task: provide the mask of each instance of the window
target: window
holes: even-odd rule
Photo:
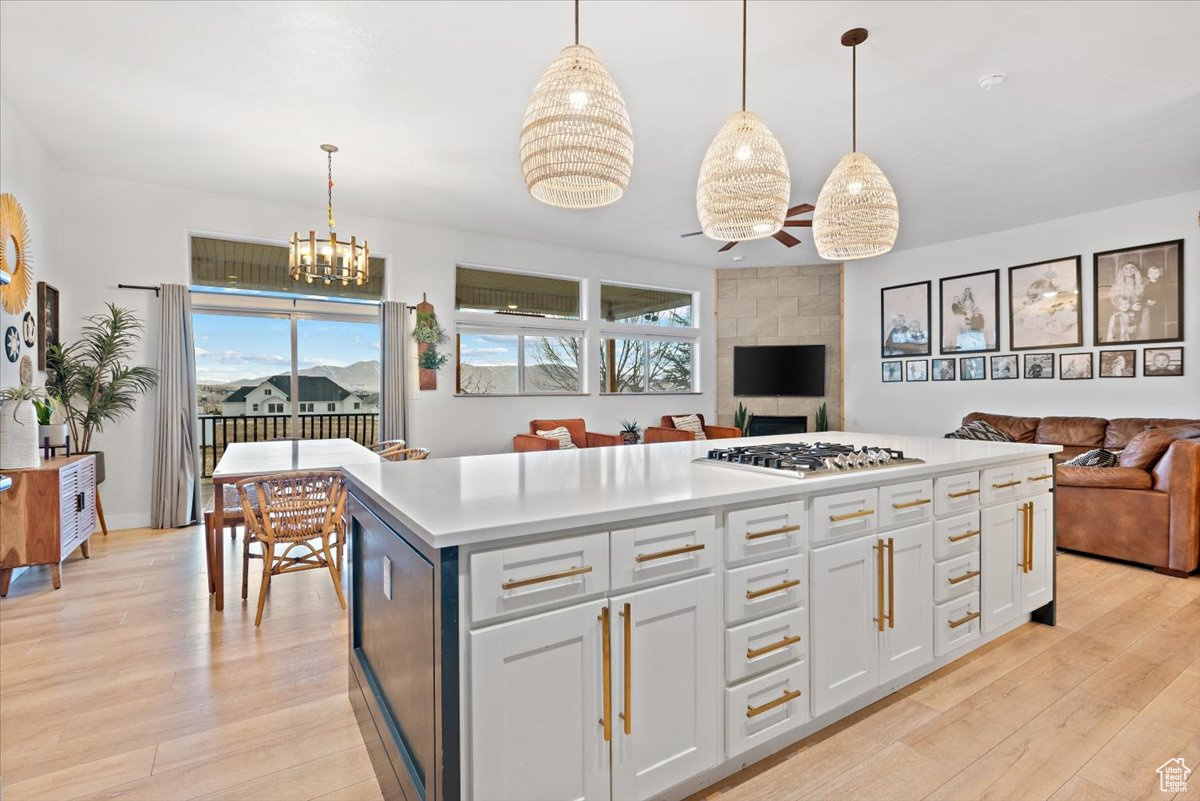
[[[236,241],[194,236],[191,239],[192,285],[209,291],[246,293],[281,296],[315,296],[345,300],[378,301],[384,298],[385,260],[378,257],[370,257],[370,279],[361,286],[350,284],[343,286],[337,281],[327,285],[319,281],[311,283],[292,279],[289,273],[289,249],[285,246]]]
[[[602,321],[613,323],[688,328],[693,327],[693,294],[688,292],[665,290],[601,283],[600,308]]]
[[[610,284],[600,284],[601,337],[599,354],[602,394],[697,392],[696,367],[696,347],[700,332],[695,326],[695,295],[691,292]]]
[[[299,404],[299,411],[302,413],[310,413],[314,412],[314,403],[310,402],[303,402]]]
[[[284,409],[283,404],[279,403],[269,403],[268,406],[268,413],[283,413]]]
[[[461,266],[456,271],[456,311],[482,312],[519,317],[547,318],[573,320],[581,320],[580,281],[572,279]]]
[[[333,412],[337,410],[337,404],[334,402],[329,402],[326,406],[328,412]]]
[[[361,403],[357,401],[353,403],[353,409],[356,410],[360,410],[361,406]]]
[[[268,387],[264,389],[264,395],[269,396],[273,394],[273,393],[272,389]]]
[[[600,343],[601,393],[694,392],[694,370],[693,343],[688,341],[603,338]]]

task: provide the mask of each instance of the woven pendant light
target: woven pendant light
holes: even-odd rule
[[[852,151],[841,158],[821,190],[815,207],[812,230],[818,253],[824,259],[842,261],[867,258],[887,253],[894,246],[899,226],[898,202],[892,186],[880,168],[865,154],[857,152],[856,133],[856,47],[867,39],[868,30],[859,28],[844,33],[841,43],[852,48]]]
[[[727,120],[709,146],[700,165],[700,178],[696,182],[696,213],[705,236],[725,241],[736,242],[770,236],[782,229],[792,188],[792,179],[780,142],[758,116],[746,110],[746,0],[742,0],[742,109]]]
[[[630,179],[633,156],[633,138],[629,119],[622,96],[613,78],[591,49],[579,44],[578,0],[575,4],[575,44],[564,48],[543,74],[530,97],[525,114],[520,141],[521,164],[528,192],[536,199],[551,206],[576,209],[602,207],[622,198]]]

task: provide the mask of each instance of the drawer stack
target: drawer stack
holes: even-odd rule
[[[725,556],[729,567],[725,573],[726,751],[730,758],[809,721],[808,660],[807,570],[803,551],[806,539],[807,517],[804,501],[729,511],[725,521]]]
[[[980,505],[981,488],[979,472],[971,471],[936,478],[934,485],[934,623],[935,627],[934,654],[939,657],[980,636],[981,534]]]

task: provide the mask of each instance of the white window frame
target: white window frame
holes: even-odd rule
[[[588,336],[585,328],[541,327],[511,326],[470,324],[458,323],[456,327],[456,345],[462,335],[488,335],[516,337],[517,369],[517,391],[513,393],[463,393],[456,391],[455,397],[572,396],[586,395],[586,366],[588,362]],[[582,363],[578,365],[579,379],[579,389],[574,391],[551,392],[543,391],[526,391],[525,386],[525,337],[552,337],[575,338],[581,340]],[[459,358],[456,347],[455,359]]]
[[[693,325],[689,327],[662,326],[624,323],[599,319],[599,346],[607,339],[638,340],[646,342],[643,359],[643,389],[639,392],[609,392],[600,376],[603,365],[597,363],[597,378],[600,394],[605,396],[634,395],[702,394],[700,375],[700,346],[702,331],[694,324],[700,317],[700,292],[684,289],[652,285],[631,283],[601,279],[597,282],[596,301],[598,311],[603,286],[616,286],[663,291],[691,296],[692,319]],[[691,343],[692,353],[691,388],[687,390],[651,390],[649,386],[650,374],[649,364],[650,352],[649,343],[656,341]]]

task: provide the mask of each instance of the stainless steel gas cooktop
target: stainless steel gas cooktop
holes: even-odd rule
[[[734,467],[777,475],[787,475],[802,478],[809,474],[831,474],[923,463],[921,459],[905,457],[903,451],[879,446],[855,446],[831,443],[773,443],[710,449],[705,456],[693,461],[727,467]]]

